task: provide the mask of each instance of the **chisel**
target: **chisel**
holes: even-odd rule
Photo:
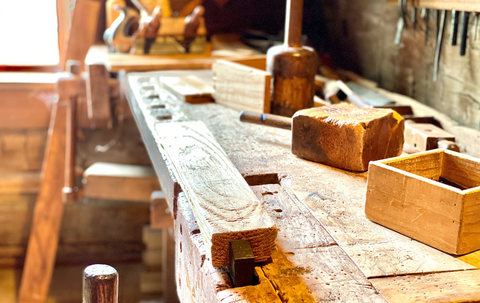
[[[406,24],[405,16],[406,4],[406,0],[398,0],[399,4],[399,18],[397,24],[396,30],[395,41],[394,40],[395,45],[399,45],[401,41],[403,30]]]
[[[450,41],[450,45],[455,46],[453,45],[457,45],[458,26],[459,20],[459,11],[453,10],[452,11],[451,22]]]
[[[422,18],[424,19],[425,23],[425,43],[426,45],[428,41],[429,25],[429,20],[430,10],[426,8],[422,8],[421,17]]]
[[[439,66],[439,62],[442,44],[445,24],[446,14],[446,10],[442,10],[437,12],[438,15],[439,13],[439,18],[440,18],[438,26],[437,39],[435,51],[434,66],[434,70],[433,81],[436,82],[437,80]]]
[[[470,13],[468,12],[462,12],[461,15],[461,28],[460,47],[460,56],[464,56],[466,53],[466,46],[468,35],[468,25]]]

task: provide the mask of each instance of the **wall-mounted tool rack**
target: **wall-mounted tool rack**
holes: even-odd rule
[[[412,6],[416,7],[443,10],[454,10],[461,11],[480,12],[480,1],[476,0],[407,0],[407,6]],[[398,5],[398,0],[386,0],[390,4],[394,4]]]

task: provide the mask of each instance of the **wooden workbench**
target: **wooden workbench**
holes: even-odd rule
[[[161,72],[128,74],[128,99],[152,161],[175,217],[176,281],[181,302],[392,302],[480,302],[480,270],[469,264],[372,222],[365,217],[364,210],[367,173],[352,173],[304,160],[290,154],[291,140],[289,131],[241,123],[238,119],[238,112],[214,103],[191,105],[179,102],[173,96],[163,93],[158,77]],[[225,267],[213,268],[206,252],[205,245],[189,201],[183,193],[171,163],[162,151],[162,146],[156,142],[160,134],[156,133],[158,124],[168,125],[191,120],[203,121],[238,170],[245,178],[279,229],[276,248],[269,261],[257,265],[256,272],[259,277],[259,285],[233,289]],[[140,91],[145,84],[155,86],[173,117],[167,121],[158,121],[148,108]],[[210,72],[201,72],[207,78]],[[197,182],[188,179],[181,182]]]

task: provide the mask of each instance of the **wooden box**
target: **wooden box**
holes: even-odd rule
[[[367,217],[371,220],[438,249],[451,254],[465,254],[480,249],[480,160],[466,155],[446,150],[434,150],[412,155],[371,162],[369,166],[365,211]]]

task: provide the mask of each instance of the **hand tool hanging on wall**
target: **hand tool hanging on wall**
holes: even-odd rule
[[[426,8],[422,8],[421,17],[422,18],[424,19],[425,23],[425,43],[426,45],[428,41],[429,27],[429,20],[430,10]]]
[[[242,112],[240,117],[241,121],[287,129],[291,126],[292,134],[292,154],[305,159],[334,167],[351,171],[366,171],[370,161],[396,156],[402,153],[403,145],[404,119],[397,113],[389,109],[360,108],[345,104],[339,104],[300,110],[291,119],[273,115]]]
[[[480,14],[479,12],[476,12],[475,15],[474,32],[474,41],[478,40],[477,39],[478,30],[478,26]]]
[[[412,10],[411,21],[413,25],[413,28],[416,29],[417,21],[417,8],[415,7],[414,6]]]
[[[403,32],[403,30],[406,25],[405,15],[406,9],[406,0],[399,0],[399,18],[397,23],[395,39],[395,45],[400,45]]]
[[[453,10],[452,9],[451,21],[450,40],[450,45],[454,46],[457,45],[458,28],[459,18],[459,11]]]
[[[440,57],[442,45],[444,32],[446,17],[446,10],[442,10],[437,12],[439,15],[440,20],[439,21],[437,33],[437,39],[435,51],[434,66],[434,70],[433,81],[435,82],[437,81]]]
[[[468,12],[462,12],[461,15],[461,28],[460,47],[460,56],[464,56],[466,53],[466,47],[468,35],[468,25],[470,13]]]
[[[285,40],[283,45],[271,47],[267,53],[267,69],[273,76],[273,91],[271,105],[271,111],[272,113],[290,117],[297,111],[301,109],[313,107],[313,98],[315,91],[314,78],[318,68],[318,57],[315,51],[311,48],[302,46],[301,42],[302,28],[303,0],[287,0],[285,28]]]

